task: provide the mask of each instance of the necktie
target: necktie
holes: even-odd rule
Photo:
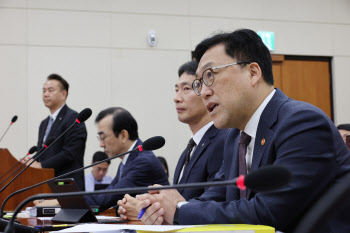
[[[47,126],[43,140],[43,146],[50,132],[53,122],[53,118],[51,115]]]
[[[193,149],[196,144],[193,139],[192,137],[189,141],[187,148],[186,156],[185,158],[184,169],[185,169],[189,162],[191,157],[191,153]]]
[[[185,169],[189,162],[191,157],[191,153],[193,149],[196,144],[192,138],[189,141],[188,145],[186,149],[186,155],[182,169],[178,179],[178,182],[179,184],[183,176]]]
[[[118,182],[121,180],[123,172],[124,165],[121,161],[119,168],[119,177]]]
[[[247,171],[246,166],[246,155],[247,147],[251,140],[251,137],[244,132],[242,130],[239,141],[239,175],[246,175]],[[240,198],[246,198],[246,190],[240,190]]]

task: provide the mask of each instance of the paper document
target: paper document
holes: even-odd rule
[[[185,228],[195,227],[197,226],[198,228],[198,225],[188,226],[190,225],[183,226],[175,225],[177,226],[167,225],[130,225],[124,224],[126,225],[116,224],[81,224],[76,226],[58,231],[59,232],[95,232],[116,233],[121,231],[119,230],[138,230],[147,231],[160,232],[177,230]]]

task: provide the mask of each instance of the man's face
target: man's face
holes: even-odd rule
[[[63,89],[61,84],[59,81],[55,80],[49,80],[47,81],[46,81],[43,87],[43,101],[46,107],[50,109],[55,110],[62,106],[65,102],[67,94],[67,92]]]
[[[123,152],[123,144],[121,139],[121,135],[120,133],[118,138],[117,138],[114,133],[112,128],[113,126],[113,115],[107,115],[107,116],[100,120],[97,125],[99,138],[100,138],[100,147],[103,148],[105,153],[110,157],[112,157]]]
[[[108,170],[109,164],[107,162],[103,162],[103,163],[93,166],[92,171],[92,173],[96,180],[101,181],[106,174]]]
[[[235,127],[243,130],[246,123],[251,116],[247,113],[247,109],[251,103],[251,98],[249,93],[251,92],[251,82],[250,78],[249,65],[241,67],[238,65],[234,65],[213,70],[214,78],[214,82],[209,88],[203,83],[202,85],[201,96],[213,122],[217,128],[230,128]],[[203,71],[209,68],[237,62],[240,62],[226,54],[224,44],[219,44],[206,51],[200,61],[196,74],[198,78],[202,78]],[[241,123],[245,121],[245,125]]]
[[[350,136],[350,131],[345,130],[341,129],[339,129],[339,131],[345,143],[346,143],[346,138],[349,134]]]
[[[194,92],[192,88],[192,83],[196,77],[187,73],[183,73],[178,80],[175,86],[175,91],[176,93],[174,99],[178,116],[178,120],[184,123],[190,124],[195,123],[201,120],[205,115],[206,117],[208,113],[206,109],[200,96],[197,96]]]

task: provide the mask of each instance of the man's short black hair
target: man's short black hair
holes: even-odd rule
[[[92,163],[94,163],[104,160],[108,158],[108,155],[105,153],[101,151],[96,151],[98,152],[95,152],[93,156]],[[106,162],[109,164],[112,162],[108,161]]]
[[[272,64],[271,55],[268,49],[264,44],[259,35],[253,31],[249,29],[240,29],[230,33],[221,33],[213,36],[204,40],[196,46],[195,50],[193,53],[193,57],[199,62],[205,52],[209,49],[217,45],[222,44],[225,46],[226,54],[237,60],[237,62],[256,62],[261,68],[264,79],[268,84],[273,85],[274,81],[272,71]]]
[[[350,131],[350,124],[341,124],[337,126],[338,131],[339,130],[343,130]]]
[[[126,110],[124,108],[118,107],[112,107],[104,110],[99,113],[95,120],[95,123],[97,123],[104,118],[109,115],[113,115],[113,131],[116,137],[118,137],[119,133],[123,130],[127,131],[129,135],[129,140],[134,140],[138,139],[138,126],[136,121],[132,115]]]
[[[62,90],[66,90],[67,92],[67,97],[68,95],[69,86],[68,82],[59,75],[57,74],[52,74],[47,77],[48,82],[50,80],[56,80],[60,82],[61,84],[61,88]]]
[[[184,73],[186,73],[190,75],[195,75],[196,73],[196,71],[198,67],[198,62],[194,60],[187,62],[180,67],[178,71],[178,75],[179,77]]]

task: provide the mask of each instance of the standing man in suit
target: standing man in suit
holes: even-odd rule
[[[218,130],[213,124],[210,118],[209,114],[200,97],[195,94],[192,88],[192,84],[195,79],[195,74],[199,64],[195,61],[191,61],[182,65],[178,71],[179,78],[175,86],[175,93],[174,101],[179,121],[188,125],[192,133],[192,135],[186,148],[181,155],[177,164],[174,176],[173,184],[180,184],[212,181],[221,166],[223,158],[223,151],[224,141],[228,130],[224,129]],[[137,201],[133,200],[129,195],[125,195],[124,199],[118,202],[119,206],[118,213],[125,219],[135,219],[137,215],[136,207]],[[201,189],[187,189],[179,190],[180,194],[187,200],[200,196],[206,190],[203,188]],[[128,205],[130,202],[133,204]]]
[[[95,120],[98,130],[98,135],[100,142],[100,147],[103,148],[105,153],[110,157],[132,150],[143,144],[139,138],[138,133],[138,126],[136,121],[132,115],[126,110],[120,107],[113,107],[104,110],[99,113]],[[121,161],[116,175],[111,184],[107,189],[116,189],[132,187],[139,187],[148,186],[156,183],[159,184],[165,185],[169,184],[167,176],[161,164],[155,155],[150,151],[138,151],[138,150],[120,157]],[[89,205],[99,205],[101,211],[116,205],[118,200],[123,198],[123,195],[105,194],[93,196],[84,196]]]
[[[151,195],[147,194],[137,197],[142,201],[137,206],[138,211],[152,204],[141,218],[147,224],[194,224],[239,223],[268,225],[284,232],[291,232],[303,215],[331,184],[339,180],[350,171],[350,154],[333,122],[319,109],[310,104],[289,99],[281,90],[273,88],[272,62],[269,51],[260,38],[253,30],[242,29],[229,33],[218,34],[201,42],[195,49],[194,56],[199,63],[196,80],[193,84],[194,91],[201,96],[216,127],[221,128],[236,127],[231,129],[226,140],[224,150],[224,162],[214,180],[227,180],[268,165],[278,165],[288,168],[292,174],[290,183],[279,190],[263,193],[255,193],[250,190],[239,190],[232,187],[210,187],[200,198],[187,201],[175,190],[165,190]],[[323,232],[349,232],[350,224],[338,218],[327,222]],[[349,214],[344,213],[347,219]]]
[[[69,86],[68,82],[59,75],[55,74],[52,74],[48,76],[43,88],[43,101],[45,105],[49,110],[50,114],[46,119],[42,121],[39,128],[38,146],[38,151],[43,147],[47,139],[51,138],[55,139],[74,123],[78,115],[78,113],[67,106],[66,101],[68,94]],[[84,123],[81,123],[74,126],[62,137],[51,146],[46,152],[41,155],[38,162],[36,160],[30,167],[41,168],[54,168],[55,172],[55,176],[61,175],[73,170],[83,167],[83,161],[87,136],[86,128]],[[82,171],[68,176],[74,179],[81,190],[84,190],[84,172]],[[25,162],[31,158],[28,157],[22,161]]]

